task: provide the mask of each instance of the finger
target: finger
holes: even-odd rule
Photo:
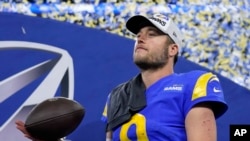
[[[19,120],[15,121],[16,125],[23,126],[24,126],[24,122],[23,122]]]
[[[23,122],[21,121],[17,121],[15,122],[16,124],[16,128],[22,132],[24,134],[29,134],[26,129]]]

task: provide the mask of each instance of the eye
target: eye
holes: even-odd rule
[[[154,32],[149,32],[148,35],[151,36],[156,36],[158,34]]]

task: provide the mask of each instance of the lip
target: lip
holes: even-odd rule
[[[141,46],[136,46],[136,51],[139,50],[147,50],[147,49]]]

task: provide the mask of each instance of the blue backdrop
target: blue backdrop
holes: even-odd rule
[[[81,103],[86,109],[86,114],[83,121],[79,126],[68,138],[74,141],[105,141],[105,126],[100,120],[107,96],[111,89],[120,83],[127,80],[139,72],[132,61],[133,40],[102,31],[62,22],[52,20],[9,13],[0,13],[0,41],[25,41],[46,44],[67,50],[73,59],[74,69],[74,99]],[[226,114],[217,120],[218,124],[218,141],[229,141],[229,124],[250,124],[250,113],[248,109],[250,105],[249,101],[250,97],[250,92],[246,89],[219,75],[225,94],[225,98],[229,105],[229,109]],[[51,55],[38,52],[18,51],[19,50],[9,51],[0,51],[0,81],[28,66],[34,65],[41,60],[45,59]],[[0,116],[0,123],[3,124],[7,119],[29,95],[35,86],[31,85],[29,90],[25,91],[21,91],[0,104],[1,115]],[[15,129],[14,120],[7,126],[12,132],[5,133],[5,128],[1,127],[0,134],[0,139],[11,141],[17,138],[20,141],[28,140],[23,137],[21,133]],[[183,72],[196,69],[206,70],[206,69],[181,57],[175,68],[175,72]],[[43,80],[38,80],[32,85],[36,85]],[[25,119],[25,114],[23,118]]]

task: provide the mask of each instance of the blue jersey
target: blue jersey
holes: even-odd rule
[[[147,105],[144,109],[133,115],[129,121],[118,127],[113,131],[113,141],[186,141],[187,139],[185,128],[185,118],[193,106],[199,103],[204,102],[211,102],[211,104],[217,104],[217,109],[223,109],[218,111],[214,111],[216,118],[222,114],[226,111],[227,107],[226,103],[224,100],[223,92],[220,83],[218,79],[214,74],[201,71],[192,71],[188,73],[177,74],[173,74],[165,77],[159,80],[146,89],[145,96],[146,94]],[[103,113],[103,120],[106,120],[106,107]]]

